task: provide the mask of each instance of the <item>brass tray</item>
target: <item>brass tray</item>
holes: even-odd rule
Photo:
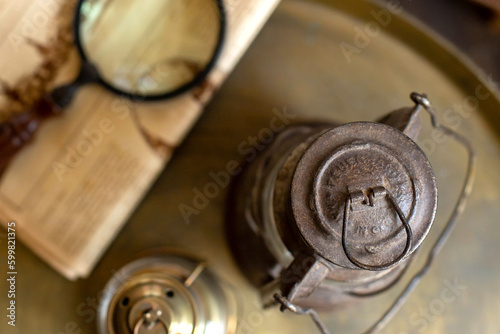
[[[387,5],[360,0],[301,1],[284,0],[250,49],[142,204],[119,235],[90,278],[75,283],[66,281],[21,245],[17,245],[17,327],[9,327],[5,318],[0,323],[0,333],[95,333],[96,307],[102,288],[113,273],[143,251],[157,247],[177,247],[204,257],[210,261],[212,269],[235,286],[240,306],[240,333],[315,333],[316,329],[309,318],[271,310],[262,312],[258,293],[240,273],[228,249],[224,228],[227,186],[222,185],[203,207],[186,222],[179,208],[181,204],[193,205],[194,192],[212,181],[212,174],[226,170],[227,162],[244,160],[243,151],[251,147],[249,136],[258,136],[260,129],[268,128],[275,111],[285,108],[296,116],[293,122],[303,119],[332,120],[339,122],[374,119],[394,109],[412,105],[408,95],[413,91],[428,93],[444,124],[455,128],[472,140],[478,156],[476,184],[467,208],[451,238],[429,273],[384,333],[497,333],[500,329],[500,268],[498,257],[500,251],[498,221],[500,214],[500,101],[488,84],[487,76],[481,74],[450,45],[405,15],[391,15],[389,23],[377,31],[373,11],[388,10]],[[437,176],[440,196],[437,220],[421,255],[425,254],[451,210],[461,185],[465,163],[465,153],[450,140],[434,137],[428,131],[421,142],[429,155]],[[321,315],[333,333],[360,333],[378,318],[408,280],[408,276],[392,290],[357,307]],[[339,45],[343,42],[357,46],[350,63]],[[355,44],[356,32],[370,30],[369,42]],[[6,281],[2,280],[0,290],[7,294]],[[1,297],[0,308],[6,310],[6,298]],[[1,246],[2,259],[6,262],[6,247]],[[424,117],[424,127],[429,128],[428,118]],[[414,267],[422,265],[423,255]]]

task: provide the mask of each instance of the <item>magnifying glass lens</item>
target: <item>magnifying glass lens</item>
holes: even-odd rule
[[[215,61],[220,45],[223,26],[221,5],[215,0],[85,0],[81,4],[77,36],[82,56],[96,67],[103,83],[113,89],[132,95],[165,97],[184,91],[203,79]]]

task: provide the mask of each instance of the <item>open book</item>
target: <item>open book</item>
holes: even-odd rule
[[[32,142],[21,151],[10,164],[0,181],[0,220],[3,225],[15,220],[18,237],[40,257],[67,278],[72,280],[89,275],[96,263],[167,163],[174,149],[179,145],[201,113],[204,106],[232,69],[277,5],[279,0],[231,0],[225,2],[227,17],[227,35],[221,56],[202,89],[197,88],[176,98],[155,102],[135,102],[113,94],[98,85],[83,86],[62,116],[51,119],[43,124]],[[50,23],[56,21],[57,8],[64,1],[28,0],[17,0],[6,3],[1,12],[0,33],[4,36],[0,45],[0,75],[7,83],[14,83],[21,76],[41,62],[41,56],[25,40],[38,40],[41,44],[54,33]],[[53,85],[69,82],[79,64],[78,56],[74,51]]]

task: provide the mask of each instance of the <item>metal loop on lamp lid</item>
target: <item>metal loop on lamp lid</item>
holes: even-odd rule
[[[374,271],[387,269],[398,263],[409,254],[411,247],[413,232],[404,214],[392,195],[383,187],[379,187],[370,190],[369,200],[361,199],[368,204],[374,205],[376,201],[382,198],[387,198],[392,207],[393,207],[406,231],[406,244],[404,250],[400,254],[400,255],[386,263],[374,266],[362,263],[353,257],[348,247],[348,239],[347,235],[349,216],[353,198],[357,198],[353,194],[349,194],[348,198],[347,198],[344,210],[344,217],[342,231],[342,244],[344,252],[351,262],[362,269]],[[364,197],[362,190],[355,193]]]

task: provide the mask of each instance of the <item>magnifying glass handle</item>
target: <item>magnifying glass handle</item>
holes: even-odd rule
[[[97,70],[94,65],[87,61],[83,61],[78,75],[74,81],[68,84],[59,87],[54,89],[50,94],[53,101],[58,107],[62,108],[66,108],[71,102],[76,92],[79,88],[81,86],[88,83],[95,83],[99,81],[99,76]]]
[[[0,124],[0,178],[14,156],[27,144],[32,140],[42,121],[59,114],[70,104],[77,90],[81,85],[99,81],[98,73],[94,66],[84,60],[77,77],[74,81],[66,85],[57,88],[50,93],[44,95],[23,113],[12,117],[8,120]]]

